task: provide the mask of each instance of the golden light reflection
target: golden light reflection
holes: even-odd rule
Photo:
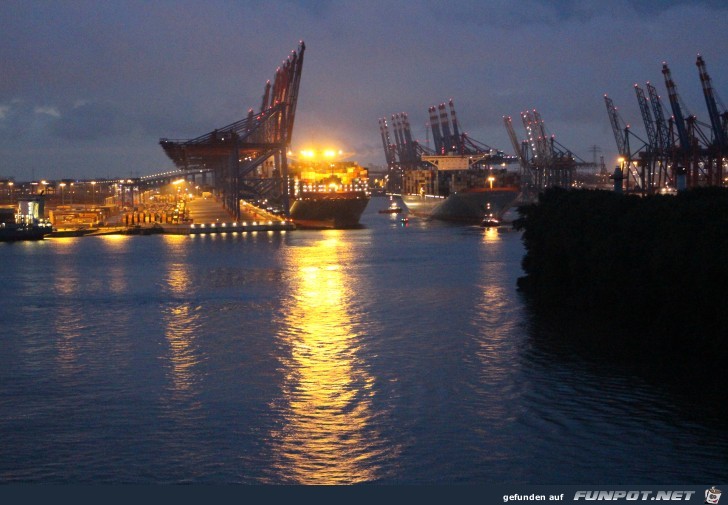
[[[70,296],[79,293],[79,285],[80,276],[78,271],[70,261],[63,260],[58,262],[53,276],[52,277],[54,291],[57,296]],[[76,253],[76,247],[78,243],[75,239],[64,238],[57,241],[54,238],[54,244],[59,255],[72,255]]]
[[[110,262],[110,266],[108,270],[108,278],[104,279],[105,285],[104,289],[108,289],[115,293],[123,293],[127,291],[128,287],[128,273],[125,268],[117,262]],[[103,243],[106,249],[105,253],[109,255],[114,254],[120,254],[126,252],[130,245],[130,241],[133,237],[122,235],[103,235],[98,237]]]
[[[339,257],[346,254],[346,244],[339,240],[339,233],[334,232],[310,247],[291,248],[288,268],[292,271],[291,290],[292,305],[288,308],[285,323],[279,337],[290,351],[290,355],[282,359],[284,378],[282,405],[283,425],[280,430],[271,434],[274,465],[279,474],[274,477],[276,481],[304,484],[335,484],[371,481],[378,476],[380,460],[385,449],[389,449],[373,426],[372,404],[375,379],[370,374],[359,356],[361,343],[355,329],[355,322],[347,310],[355,288],[339,262]]]
[[[190,305],[178,305],[165,311],[164,318],[166,326],[165,335],[169,348],[168,358],[169,366],[169,374],[172,384],[173,398],[179,400],[189,396],[199,379],[195,369],[201,360],[196,343],[196,334],[198,327],[199,314]]]
[[[485,227],[483,234],[483,240],[486,242],[497,242],[501,240],[498,229],[495,227]]]
[[[493,238],[489,238],[486,230],[484,250],[485,257],[481,264],[479,287],[482,293],[473,310],[474,315],[471,323],[474,329],[475,347],[475,357],[481,381],[484,386],[483,395],[497,397],[497,399],[489,403],[490,407],[479,412],[489,427],[497,427],[511,422],[514,416],[511,408],[520,402],[511,401],[520,395],[521,391],[512,378],[514,364],[518,362],[518,347],[514,345],[512,337],[516,323],[519,319],[512,316],[513,302],[505,286],[512,282],[508,276],[508,269],[504,267],[503,261],[499,261],[493,243],[502,240],[495,228]]]
[[[65,305],[53,312],[57,354],[56,360],[59,370],[62,375],[70,375],[81,368],[78,363],[78,359],[79,345],[78,340],[80,336],[80,321],[84,320],[78,308]]]
[[[168,362],[168,373],[172,386],[172,400],[176,402],[188,399],[196,394],[200,376],[197,370],[199,365],[204,358],[196,341],[200,326],[200,307],[194,306],[188,302],[173,303],[164,309],[163,316],[165,324],[165,337],[169,347],[168,352],[164,357]],[[165,257],[174,258],[175,262],[171,262],[166,265],[166,286],[169,293],[175,297],[184,297],[190,290],[190,277],[188,264],[185,260],[185,237],[165,236],[165,244],[170,249]],[[174,406],[171,411],[179,414],[184,410]]]

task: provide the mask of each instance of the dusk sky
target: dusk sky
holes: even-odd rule
[[[217,1],[0,1],[0,62],[0,178],[37,179],[129,177],[160,172],[174,168],[158,144],[160,138],[192,138],[245,117],[249,108],[259,109],[266,80],[273,79],[275,68],[304,40],[306,47],[293,140],[294,150],[315,146],[342,149],[362,165],[385,165],[377,119],[399,112],[408,113],[414,136],[424,144],[428,107],[453,98],[461,128],[477,141],[513,153],[501,117],[512,115],[518,136],[525,135],[518,113],[535,108],[540,112],[549,133],[583,159],[592,161],[592,146],[600,148],[608,167],[613,167],[617,150],[602,95],[609,94],[637,135],[645,137],[633,84],[651,81],[660,92],[667,116],[671,115],[661,68],[666,61],[688,112],[709,123],[695,60],[701,53],[718,95],[728,96],[728,1],[630,0],[599,1],[585,0],[336,1],[331,0]]]

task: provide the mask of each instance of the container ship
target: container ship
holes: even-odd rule
[[[410,213],[418,217],[471,224],[480,224],[485,217],[491,216],[500,219],[503,215],[515,202],[520,192],[517,174],[505,170],[481,167],[457,168],[468,162],[459,163],[460,156],[432,156],[423,157],[433,164],[432,168],[406,170],[403,174],[401,198]]]
[[[492,148],[471,138],[462,131],[456,116],[453,101],[449,99],[449,109],[444,102],[428,108],[429,118],[428,124],[434,143],[434,151],[414,140],[407,114],[403,112],[391,115],[394,136],[390,135],[389,123],[386,118],[380,118],[379,123],[384,150],[390,177],[387,183],[389,191],[401,194],[401,198],[409,213],[418,217],[474,224],[483,222],[485,218],[500,222],[506,210],[513,205],[520,194],[519,174],[505,170],[506,165],[517,162],[518,158]]]
[[[299,228],[333,228],[338,229],[360,227],[360,218],[367,206],[371,195],[369,188],[368,171],[353,161],[310,161],[293,161],[289,166],[293,186],[290,210],[290,218]]]

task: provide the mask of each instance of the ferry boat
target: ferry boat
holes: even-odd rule
[[[353,161],[293,161],[289,167],[293,180],[293,196],[290,208],[290,217],[296,226],[302,228],[330,228],[335,229],[360,227],[360,218],[367,206],[371,195],[368,185],[368,171]]]
[[[4,208],[0,209],[0,242],[7,242],[31,240],[42,240],[44,237],[52,232],[52,226],[50,222],[44,218],[44,203],[42,195],[20,200],[18,202],[17,208]]]

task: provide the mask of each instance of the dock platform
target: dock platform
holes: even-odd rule
[[[279,231],[296,229],[294,223],[244,202],[241,207],[241,221],[235,221],[231,214],[224,208],[220,202],[213,198],[196,198],[186,203],[189,211],[190,223],[172,224],[162,224],[162,233],[175,234],[196,234],[245,232],[260,231]]]

